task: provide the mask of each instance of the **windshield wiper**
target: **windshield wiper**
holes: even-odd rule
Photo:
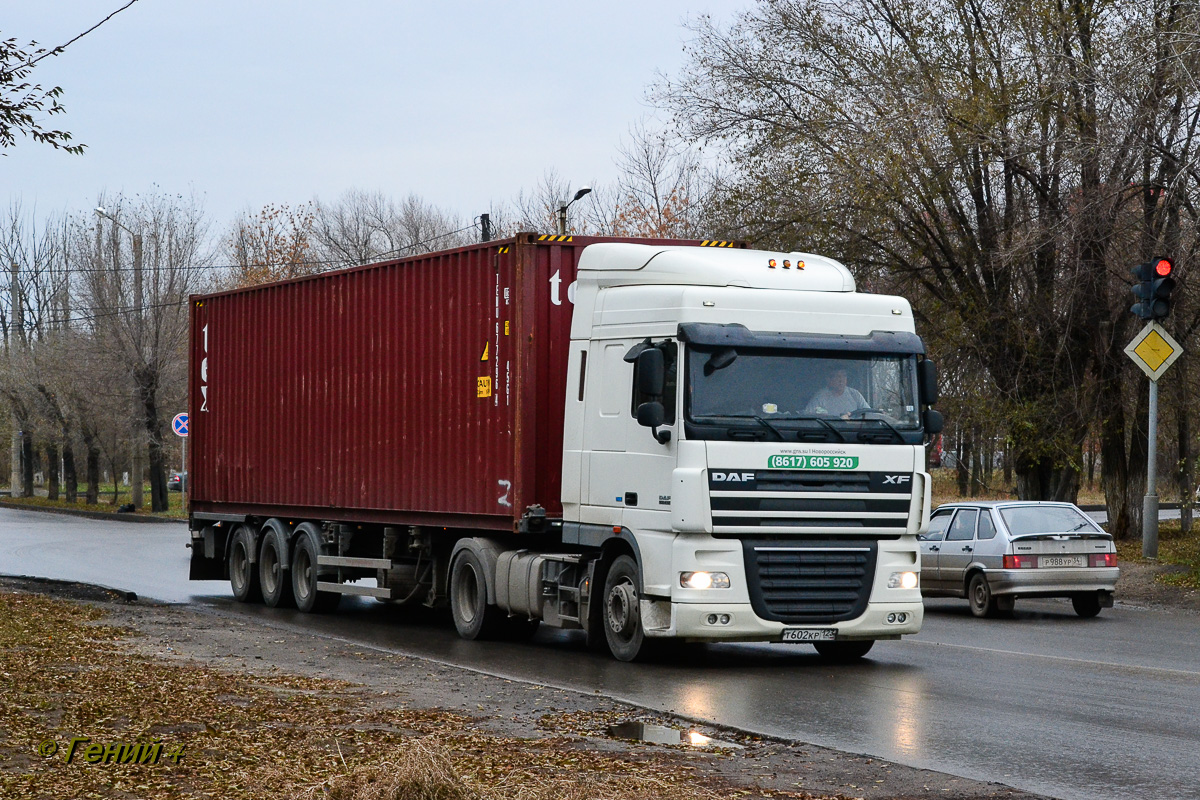
[[[781,431],[774,426],[774,425],[764,418],[756,414],[750,416],[751,417],[776,435],[780,441],[785,441],[785,438]]]
[[[826,419],[816,416],[801,416],[794,419],[806,421],[815,421],[833,433],[843,443],[847,442],[845,435]]]
[[[903,443],[904,439],[900,431],[881,416],[876,416],[868,417],[864,415],[862,418],[865,421],[877,422],[888,428],[890,432],[894,435],[899,442]],[[874,412],[881,415],[882,415],[882,412]],[[860,429],[860,437],[862,433]]]

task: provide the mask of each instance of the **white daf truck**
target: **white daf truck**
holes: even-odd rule
[[[538,624],[585,630],[589,642],[627,661],[668,640],[809,643],[830,659],[859,658],[878,640],[916,633],[922,625],[918,536],[928,525],[931,499],[924,444],[943,424],[936,410],[936,377],[904,298],[856,292],[852,274],[837,261],[811,254],[524,235],[514,240],[275,285],[257,307],[255,289],[194,299],[193,375],[193,578],[227,576],[238,598],[318,610],[344,593],[448,605],[463,637],[530,634]],[[352,418],[336,434],[355,458],[315,460],[323,481],[306,490],[304,469],[278,488],[256,476],[306,444],[300,431],[282,443],[241,419],[254,407],[303,409],[318,385],[323,409],[339,402],[332,386],[365,392],[369,379],[309,380],[362,355],[328,338],[344,328],[332,320],[311,366],[297,322],[343,312],[350,332],[377,307],[389,307],[391,274],[412,300],[415,288],[440,280],[440,291],[387,321],[388,336],[372,339],[374,369],[423,376],[390,383],[396,405],[418,410],[416,420],[399,415],[394,432],[363,434]],[[463,358],[484,374],[460,402],[457,352],[445,333],[422,351],[431,323],[410,320],[421,313],[452,321],[455,306],[487,309]],[[272,313],[284,320],[292,353],[273,375],[270,359],[249,359],[237,319],[270,332]],[[261,384],[233,398],[223,387],[242,383],[221,364],[267,364]],[[446,275],[478,267],[479,278],[447,283]],[[313,304],[327,295],[338,298],[326,313]],[[462,287],[481,284],[477,306]]]

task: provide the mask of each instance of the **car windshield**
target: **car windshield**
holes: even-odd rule
[[[1050,506],[1020,506],[1000,509],[1000,514],[1011,534],[1016,535],[1051,533],[1067,533],[1080,531],[1093,532],[1102,531],[1091,519],[1074,507]]]
[[[818,353],[787,350],[708,347],[695,346],[690,351],[688,374],[688,408],[691,419],[727,418],[764,419],[769,425],[790,420],[823,419],[828,424],[846,429],[845,421],[876,420],[901,431],[919,429],[920,419],[916,396],[915,357],[907,355],[879,355],[867,353]]]

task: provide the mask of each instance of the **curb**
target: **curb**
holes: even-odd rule
[[[170,518],[148,514],[90,511],[83,509],[58,508],[33,505],[0,500],[0,508],[6,508],[20,510],[41,512],[126,523],[180,524],[186,525],[188,520]]]

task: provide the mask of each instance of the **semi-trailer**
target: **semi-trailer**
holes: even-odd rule
[[[935,375],[905,299],[856,291],[850,270],[833,259],[811,254],[750,250],[735,242],[614,239],[523,234],[508,239],[191,298],[189,387],[191,579],[228,579],[237,600],[327,612],[346,594],[448,608],[464,638],[530,636],[539,624],[584,630],[589,644],[628,661],[669,640],[802,642],[833,659],[861,658],[876,640],[917,633],[922,622],[917,536],[927,525],[931,501],[924,445],[941,427]]]

